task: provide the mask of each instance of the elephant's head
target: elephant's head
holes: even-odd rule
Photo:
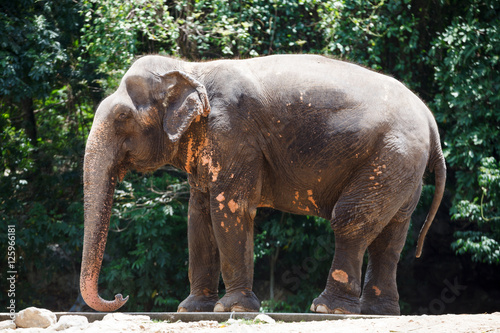
[[[98,295],[98,279],[107,238],[115,185],[130,168],[140,171],[151,171],[170,162],[177,152],[177,148],[183,135],[197,117],[207,115],[210,110],[207,94],[203,85],[187,74],[179,70],[172,70],[175,61],[167,58],[150,56],[138,60],[125,75],[117,91],[105,99],[97,109],[86,147],[84,165],[84,214],[85,224],[83,254],[80,281],[81,294],[88,305],[98,311],[113,311],[119,308],[128,300],[117,294],[114,301],[106,301]]]

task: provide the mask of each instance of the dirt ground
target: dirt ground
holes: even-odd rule
[[[270,323],[265,323],[266,319],[264,315],[264,322],[252,320],[237,320],[231,319],[226,322],[220,323],[216,321],[180,322],[171,323],[163,321],[150,320],[148,316],[140,315],[111,314],[100,320],[78,326],[72,325],[67,326],[61,325],[61,320],[56,324],[45,329],[39,328],[19,328],[15,329],[9,328],[0,329],[1,333],[28,333],[63,332],[67,333],[82,332],[136,332],[157,333],[218,332],[222,333],[231,332],[246,333],[255,332],[278,333],[282,332],[291,333],[302,332],[306,333],[331,332],[339,333],[378,332],[438,332],[442,333],[481,332],[500,332],[500,311],[492,314],[461,315],[413,316],[405,316],[363,319],[356,318],[322,321],[287,323],[280,322]],[[268,316],[268,321],[273,322]],[[79,316],[67,316],[75,318]]]
[[[283,323],[253,323],[249,321],[235,321],[231,324],[212,321],[203,321],[190,323],[142,322],[144,323],[128,322],[126,331],[155,333],[166,332],[170,333],[185,332],[218,332],[222,333],[229,332],[267,332],[271,333],[286,332],[338,332],[343,333],[372,332],[448,332],[452,333],[465,332],[500,332],[500,312],[490,314],[467,315],[411,316],[405,316],[371,319],[351,319],[315,322]],[[101,332],[123,331],[124,327],[120,327],[119,323],[115,323],[115,327],[100,327],[94,323],[88,329],[93,332]]]
[[[343,333],[372,332],[446,332],[454,333],[461,332],[500,332],[500,313],[485,315],[451,315],[429,316],[402,316],[390,318],[366,319],[352,319],[318,322],[285,323],[253,325],[247,328],[240,325],[240,327],[226,327],[216,330],[219,332],[270,332],[274,333],[281,332],[338,332]]]

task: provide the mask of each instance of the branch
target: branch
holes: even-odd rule
[[[484,216],[483,205],[483,200],[485,195],[487,191],[487,189],[483,187],[482,188],[481,204],[480,207],[481,215],[482,219],[488,222],[500,219],[500,216],[493,217],[489,218],[487,218]]]

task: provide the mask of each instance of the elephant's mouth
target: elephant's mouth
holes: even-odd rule
[[[151,173],[158,169],[157,167],[152,167],[150,166],[146,167],[142,167],[134,166],[133,170],[144,174],[149,173]]]
[[[133,164],[129,162],[127,163],[122,163],[117,169],[117,176],[119,181],[122,182],[126,174],[131,170],[144,174],[152,173],[153,172],[158,169],[158,167],[145,164],[137,164],[135,163]]]
[[[128,159],[126,159],[116,167],[116,174],[118,178],[119,181],[122,182],[125,176],[131,168],[132,165],[131,164]]]
[[[129,170],[133,170],[140,173],[144,174],[151,173],[155,171],[161,166],[151,162],[145,162],[143,163],[139,162],[135,162],[133,163],[127,163],[124,167],[124,174]]]
[[[122,182],[125,176],[128,171],[129,170],[125,168],[121,168],[120,170],[119,168],[118,175],[118,179],[121,183]]]
[[[119,181],[121,182],[125,176],[128,172],[128,171],[132,170],[136,171],[140,173],[150,173],[156,169],[152,163],[139,161],[128,154],[127,154],[126,158],[117,166],[117,172]]]

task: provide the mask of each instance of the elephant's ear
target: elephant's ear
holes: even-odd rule
[[[205,87],[198,81],[187,74],[178,70],[159,75],[162,81],[162,85],[166,92],[166,110],[163,122],[163,127],[169,138],[173,142],[178,141],[194,119],[199,116],[207,116],[210,111],[210,105]]]

